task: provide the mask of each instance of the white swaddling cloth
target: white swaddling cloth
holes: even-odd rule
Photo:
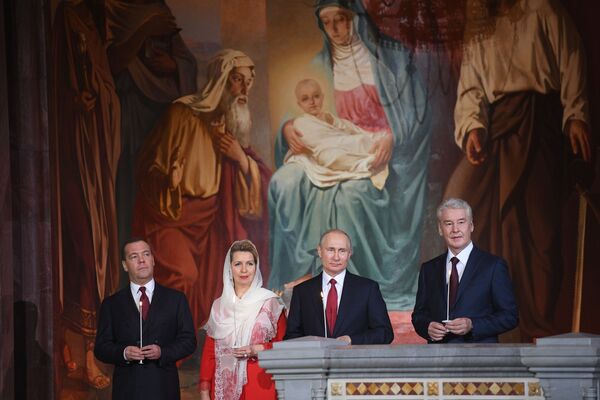
[[[284,159],[284,163],[295,163],[301,165],[308,177],[314,185],[324,188],[346,180],[370,178],[373,184],[378,190],[382,190],[389,174],[388,166],[378,171],[371,171],[371,167],[376,154],[369,152],[377,141],[388,132],[383,131],[372,133],[361,128],[347,120],[341,119],[329,114],[333,121],[332,125],[309,114],[304,114],[294,120],[293,127],[303,135],[300,140],[311,150],[311,154],[293,154],[289,151]]]

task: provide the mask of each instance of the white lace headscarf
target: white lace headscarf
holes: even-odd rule
[[[188,105],[195,113],[204,113],[213,111],[219,106],[230,72],[237,67],[246,67],[253,68],[255,63],[244,53],[240,51],[231,49],[225,49],[218,52],[209,62],[207,69],[208,82],[204,87],[201,92],[181,97],[174,101]]]
[[[215,355],[216,359],[215,382],[215,399],[237,400],[241,393],[243,385],[247,382],[247,359],[236,359],[231,352],[232,348],[251,344],[251,340],[259,312],[268,300],[274,298],[280,300],[275,302],[276,306],[272,313],[274,321],[268,321],[266,325],[271,325],[270,331],[260,342],[271,340],[276,335],[276,323],[283,308],[283,304],[275,293],[262,287],[263,282],[258,259],[256,261],[256,271],[250,287],[242,298],[238,298],[235,292],[231,266],[231,246],[224,261],[223,282],[223,293],[212,305],[210,316],[205,328],[208,335],[215,339]]]

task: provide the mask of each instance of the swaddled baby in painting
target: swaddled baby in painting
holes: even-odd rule
[[[381,191],[390,172],[387,167],[374,171],[371,167],[375,158],[374,145],[382,136],[392,134],[386,131],[374,132],[366,131],[347,120],[339,118],[322,110],[324,96],[319,83],[312,79],[303,79],[297,85],[295,91],[297,103],[305,113],[294,120],[293,125],[296,131],[301,135],[301,140],[311,152],[304,154],[293,154],[289,151],[284,159],[284,163],[295,163],[301,165],[311,182],[318,187],[329,187],[344,180],[370,178],[374,186]]]

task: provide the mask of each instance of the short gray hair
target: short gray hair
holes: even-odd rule
[[[346,232],[342,230],[337,228],[332,228],[334,229],[329,229],[322,234],[319,241],[319,246],[322,246],[325,238],[328,234],[333,233],[338,233],[343,234],[347,238],[350,249],[351,251],[352,249],[352,241],[350,237]]]
[[[472,222],[473,219],[471,206],[464,200],[457,198],[448,198],[441,203],[437,209],[437,216],[438,222],[441,218],[442,214],[444,210],[449,209],[464,209],[470,222]]]

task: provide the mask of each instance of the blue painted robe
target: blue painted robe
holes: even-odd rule
[[[353,254],[348,268],[351,272],[378,281],[389,310],[405,310],[413,308],[419,267],[419,252],[425,203],[427,171],[430,143],[430,117],[426,93],[422,79],[412,59],[411,51],[399,43],[378,34],[373,28],[360,2],[352,2],[355,14],[353,25],[368,50],[379,97],[395,139],[392,158],[389,163],[390,175],[383,190],[376,189],[368,178],[341,182],[329,188],[319,188],[313,185],[298,165],[293,164],[281,165],[288,148],[280,130],[275,146],[275,156],[278,169],[272,178],[269,189],[271,275],[268,286],[274,289],[307,273],[317,274],[321,267],[316,248],[321,234],[328,229],[339,228],[348,233],[353,241]],[[325,48],[315,57],[314,64],[323,70],[333,83],[332,63],[328,38],[325,34]]]

